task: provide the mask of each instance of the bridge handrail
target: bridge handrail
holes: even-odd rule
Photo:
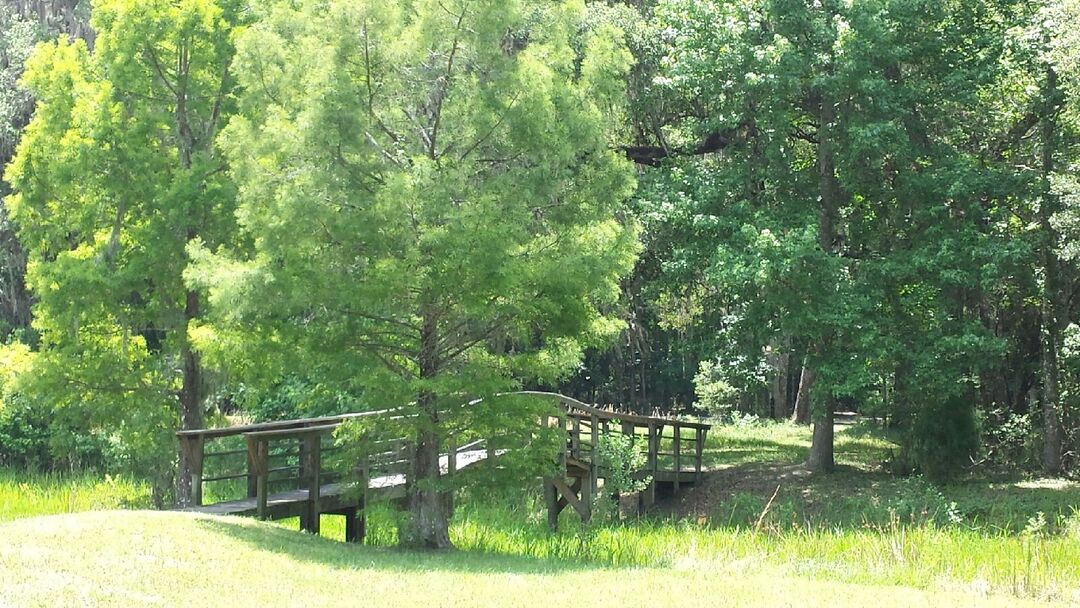
[[[512,396],[517,395],[542,397],[560,401],[583,413],[596,416],[599,420],[604,421],[618,420],[622,422],[629,422],[644,426],[649,424],[666,425],[676,425],[684,427],[705,430],[710,430],[712,425],[705,423],[679,420],[679,419],[618,412],[586,404],[573,398],[557,393],[542,391],[518,391],[507,393],[503,393],[499,396]]]
[[[337,424],[349,420],[382,415],[395,412],[396,410],[387,409],[374,411],[350,413],[312,418],[296,419],[246,424],[206,429],[194,429],[177,431],[176,436],[182,439],[199,438],[210,439],[243,434],[253,432],[298,428],[331,424]]]

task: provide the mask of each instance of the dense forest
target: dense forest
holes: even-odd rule
[[[460,405],[510,389],[551,389],[617,409],[726,419],[789,419],[814,426],[810,468],[832,469],[834,414],[848,411],[875,418],[904,438],[890,470],[944,477],[975,465],[1069,474],[1080,465],[1080,34],[1080,3],[1075,0],[680,0],[362,3],[218,0],[4,0],[0,13],[0,342],[0,465],[53,469],[89,467],[152,478],[161,505],[174,500],[180,466],[171,434],[243,414],[256,420],[412,405],[428,423],[417,426],[417,462],[430,464],[446,429],[509,424],[497,405]],[[416,511],[434,510],[434,494],[417,498]]]

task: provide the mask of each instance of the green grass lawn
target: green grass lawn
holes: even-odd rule
[[[147,506],[146,486],[115,479],[23,475],[0,471],[0,521],[19,520],[0,525],[0,606],[51,603],[170,603],[183,596],[198,604],[234,604],[286,597],[341,604],[355,597],[374,597],[373,604],[507,605],[588,594],[587,606],[624,603],[669,605],[857,605],[883,600],[898,605],[1020,605],[1020,601],[1080,604],[1080,484],[1063,480],[970,477],[939,487],[916,477],[900,478],[883,473],[880,464],[896,446],[879,430],[867,425],[841,425],[837,435],[838,473],[811,476],[797,466],[809,447],[809,429],[787,424],[714,427],[705,450],[710,473],[704,482],[643,519],[582,527],[571,508],[564,512],[558,535],[549,533],[537,487],[461,494],[450,533],[458,552],[438,555],[405,553],[388,549],[396,542],[396,512],[385,505],[370,509],[368,547],[337,544],[344,534],[341,517],[323,516],[323,539],[295,532],[296,521],[271,524],[143,512],[130,516],[116,512],[26,519],[35,515]]]
[[[255,521],[140,511],[92,513],[33,518],[0,525],[0,606],[109,605],[273,606],[278,605],[434,606],[535,606],[539,601],[547,605],[692,607],[699,606],[891,606],[1037,606],[1038,602],[959,591],[924,591],[902,587],[810,580],[774,569],[749,567],[740,563],[689,563],[667,568],[616,568],[561,561],[460,551],[448,554],[409,553],[374,547],[352,546]]]

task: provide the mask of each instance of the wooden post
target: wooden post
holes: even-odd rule
[[[582,517],[583,523],[587,524],[591,522],[593,500],[596,492],[596,466],[590,463],[588,474],[581,479],[581,487],[580,500],[583,513]]]
[[[599,454],[598,453],[598,448],[600,433],[600,426],[598,418],[595,413],[590,416],[590,432],[591,440],[590,461],[593,463],[597,462]]]
[[[656,476],[658,465],[659,437],[659,432],[654,423],[650,422],[647,427],[648,439],[647,469],[648,469],[652,478],[643,493],[643,501],[645,507],[650,507],[655,503],[656,481]]]
[[[253,454],[252,450],[248,448],[247,455],[247,497],[252,498],[257,498],[257,480],[258,476],[257,472],[258,468],[256,462],[256,454]]]
[[[197,435],[191,443],[189,458],[191,470],[190,480],[193,506],[202,506],[203,502],[202,482],[203,474],[203,467],[205,444],[203,435]]]
[[[311,532],[311,517],[310,488],[308,482],[309,471],[308,452],[308,445],[305,437],[301,435],[297,437],[298,450],[297,465],[297,480],[296,485],[297,489],[308,489],[309,493],[308,498],[299,517],[299,525],[301,530]]]
[[[364,510],[364,502],[362,497],[358,506],[349,508],[345,510],[346,524],[346,529],[345,538],[346,542],[363,543],[366,533],[366,518]]]
[[[702,475],[703,456],[703,452],[705,440],[705,430],[701,428],[696,428],[695,445],[695,483],[700,483]]]
[[[565,444],[560,451],[559,457],[559,475],[565,475],[567,463],[567,450]],[[556,419],[560,430],[560,434],[563,434],[567,432],[566,423],[565,419],[561,416]],[[580,452],[580,443],[577,448]],[[579,455],[574,455],[575,458],[579,458]],[[565,413],[565,409],[560,411]],[[573,436],[571,434],[571,442]],[[579,436],[577,440],[581,440]]]
[[[257,468],[256,496],[258,520],[266,520],[268,515],[267,508],[268,480],[268,441],[259,439],[254,440],[248,439],[255,442],[255,457]]]
[[[545,478],[543,481],[543,489],[545,501],[548,513],[548,525],[551,531],[556,531],[558,522],[559,512],[559,502],[556,487],[552,482]]]
[[[303,436],[302,443],[304,456],[301,469],[303,473],[301,479],[307,482],[308,496],[307,506],[308,524],[307,530],[314,534],[319,534],[321,519],[320,499],[321,481],[321,447],[320,436],[316,433],[310,433]]]
[[[675,470],[673,489],[677,493],[680,487],[681,459],[681,427],[677,422],[673,426],[674,433],[673,438],[674,470]]]
[[[591,517],[591,507],[593,499],[598,488],[599,466],[599,446],[601,434],[599,419],[595,413],[590,416],[591,434],[591,448],[590,461],[588,464],[588,477],[587,484],[584,480],[582,494],[583,501],[588,507],[590,519]]]
[[[581,425],[579,417],[572,417],[571,420],[570,448],[571,457],[581,460],[581,445],[580,441],[581,433]]]

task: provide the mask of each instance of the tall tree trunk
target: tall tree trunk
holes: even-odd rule
[[[441,471],[439,460],[441,448],[438,430],[440,422],[436,395],[425,389],[418,396],[419,418],[412,472],[414,478],[408,483],[408,499],[409,517],[402,531],[400,544],[406,547],[428,549],[450,549],[452,545],[449,535],[449,500],[440,487]],[[421,330],[420,375],[422,379],[435,377],[439,373],[438,348],[438,317],[429,307],[425,306],[422,313],[423,323]]]
[[[770,390],[772,403],[771,416],[778,420],[786,419],[791,413],[789,404],[790,400],[788,394],[789,384],[790,353],[778,351],[773,344],[768,357],[768,362],[773,371],[770,383]]]
[[[834,441],[834,419],[835,401],[830,395],[822,399],[821,407],[815,412],[812,443],[806,466],[810,470],[818,472],[831,472],[835,466],[833,449]]]
[[[815,375],[813,371],[804,361],[801,371],[800,379],[794,409],[792,413],[791,420],[799,424],[809,424],[811,411],[811,392],[815,379]]]
[[[181,430],[202,429],[204,424],[201,394],[202,376],[198,354],[193,351],[185,336],[182,348],[183,374],[181,390],[179,396]],[[177,481],[178,503],[184,507],[191,506],[193,493],[191,485],[191,464],[182,450],[180,450],[179,465],[179,475]],[[193,291],[187,291],[182,331],[186,332],[189,323],[199,315],[199,295]]]
[[[182,335],[183,378],[179,397],[180,405],[181,430],[201,429],[204,423],[201,398],[202,372],[199,358],[192,348],[187,338],[187,332],[191,322],[200,315],[199,294],[189,289],[185,294],[185,302],[182,327],[178,328]],[[176,101],[175,114],[176,118],[178,159],[183,170],[190,173],[193,163],[194,137],[190,127],[186,104],[187,84],[187,70],[189,66],[189,55],[185,46],[178,53],[178,69],[176,77]],[[191,505],[193,490],[191,483],[191,464],[180,449],[179,468],[179,477],[177,481],[178,498],[181,505],[186,506]],[[187,213],[186,243],[190,243],[199,236],[197,222],[189,205]]]
[[[837,232],[836,227],[840,197],[840,189],[835,167],[835,154],[832,138],[833,123],[836,119],[834,104],[830,97],[822,92],[819,96],[819,118],[817,160],[819,172],[819,185],[821,205],[819,231],[819,246],[825,253],[833,253],[836,249]],[[811,408],[814,425],[813,439],[807,465],[812,470],[826,472],[832,470],[834,462],[834,449],[833,414],[835,403],[831,395],[827,395],[822,398],[821,408]],[[824,348],[830,348],[826,341]]]
[[[1061,342],[1061,291],[1059,262],[1056,251],[1057,236],[1051,221],[1057,202],[1051,188],[1050,178],[1054,170],[1054,152],[1057,127],[1056,118],[1059,108],[1057,78],[1055,70],[1048,66],[1044,93],[1045,113],[1042,119],[1042,134],[1041,167],[1043,192],[1039,207],[1039,220],[1041,235],[1041,253],[1043,270],[1040,307],[1041,327],[1041,362],[1043,433],[1044,446],[1043,467],[1046,474],[1059,475],[1062,470],[1062,436],[1059,385],[1059,373],[1058,348]]]

